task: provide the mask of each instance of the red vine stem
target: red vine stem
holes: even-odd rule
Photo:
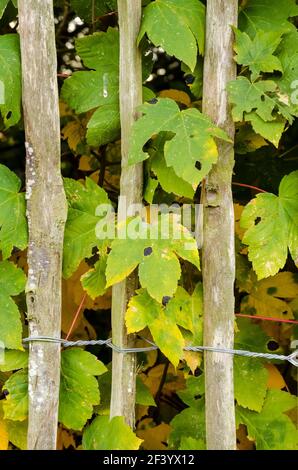
[[[248,188],[255,190],[259,192],[265,193],[268,192],[264,190],[255,186],[249,185],[249,184],[234,182],[232,182],[232,185],[237,186]]]
[[[73,330],[78,318],[79,314],[80,314],[87,296],[87,293],[84,293],[84,294],[81,301],[75,314],[72,322],[70,326],[69,330],[65,339],[68,340]]]
[[[270,321],[279,323],[283,323],[298,324],[298,321],[289,319],[278,318],[272,317],[266,317],[258,315],[250,315],[246,314],[236,313],[235,316],[237,317],[241,317],[260,320],[265,321]],[[73,319],[66,337],[65,339],[68,340],[73,330],[78,318],[79,314],[80,314],[86,299],[88,293],[84,293],[84,294],[76,312]]]
[[[261,320],[265,321],[269,321],[285,323],[298,324],[298,321],[294,320],[278,318],[271,317],[267,317],[256,315],[252,315],[236,313],[235,316]]]

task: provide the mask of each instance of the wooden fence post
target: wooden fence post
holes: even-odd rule
[[[23,104],[26,139],[26,191],[29,232],[28,264],[29,270],[26,292],[29,328],[29,335],[34,336],[44,335],[60,338],[61,326],[61,272],[64,228],[67,212],[67,208],[60,168],[60,125],[58,99],[56,50],[54,25],[53,0],[18,0],[22,64]],[[29,367],[29,414],[28,449],[52,450],[56,449],[60,371],[60,344],[34,342],[30,343]]]
[[[235,268],[234,237],[234,219],[231,181],[234,162],[234,152],[233,143],[218,141],[219,156],[218,161],[209,174],[203,186],[204,223],[203,234],[203,277],[204,299],[204,345],[231,348],[234,340],[234,290]],[[228,82],[236,77],[236,65],[233,59],[233,34],[231,26],[237,24],[238,0],[207,0],[206,37],[203,89],[203,111],[233,139],[235,130],[229,108],[226,87]],[[227,354],[207,352],[205,356],[206,421],[207,449],[218,450],[236,449],[233,379],[233,357]]]
[[[118,210],[118,221],[125,220],[127,215],[127,209],[130,205],[142,202],[142,184],[143,180],[142,169],[142,164],[127,166],[129,143],[132,125],[137,116],[136,109],[142,102],[142,79],[141,56],[137,46],[137,36],[139,31],[141,18],[141,0],[118,0],[118,7],[120,38],[120,100],[122,167],[120,186],[120,202]],[[128,424],[133,428],[135,421],[135,376],[136,356],[132,354],[124,354],[113,351],[112,372],[112,390],[110,416],[123,416]],[[129,278],[113,287],[112,302],[112,329],[113,343],[122,348],[133,345],[133,335],[127,336],[125,325],[125,315],[129,298],[133,295],[138,283],[137,275],[133,273]]]

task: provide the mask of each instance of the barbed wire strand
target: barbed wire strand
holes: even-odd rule
[[[112,343],[112,339],[111,338],[104,340],[99,339],[97,340],[81,340],[71,341],[60,338],[54,338],[46,336],[35,336],[22,339],[25,345],[32,342],[40,342],[59,343],[64,347],[78,347],[99,345],[108,347],[117,352],[125,354],[128,353],[134,353],[147,352],[160,349],[157,345],[151,341],[145,338],[140,338],[151,345],[147,347],[121,348]],[[209,352],[229,354],[254,358],[261,358],[269,360],[287,361],[298,368],[298,349],[289,355],[283,355],[279,354],[258,352],[245,350],[224,348],[223,347],[203,346],[187,346],[183,348],[185,351],[200,352],[208,351]]]

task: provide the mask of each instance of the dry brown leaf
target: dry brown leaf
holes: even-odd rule
[[[76,445],[73,434],[69,431],[60,427],[58,428],[57,441],[57,450],[60,450],[67,449],[70,447],[76,448]]]
[[[157,426],[154,426],[154,421],[151,419],[147,419],[142,422],[142,429],[137,430],[137,436],[143,440],[142,447],[145,450],[167,450],[167,445],[166,445],[171,428],[168,424],[163,423]]]

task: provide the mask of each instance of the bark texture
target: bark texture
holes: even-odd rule
[[[61,324],[61,273],[64,227],[67,214],[67,208],[60,168],[60,127],[57,79],[57,67],[53,9],[53,0],[18,0],[22,64],[23,88],[23,103],[26,140],[26,191],[29,232],[28,264],[29,268],[28,281],[26,290],[29,327],[29,335],[34,336],[44,335],[60,338]],[[56,449],[60,373],[60,344],[34,342],[30,343],[29,369],[29,416],[28,449],[52,450]]]
[[[202,201],[204,206],[203,241],[202,255],[203,259],[204,313],[204,345],[231,348],[234,341],[234,290],[235,268],[234,237],[234,218],[231,182],[234,160],[234,145],[218,141],[219,158],[206,179],[203,189]],[[235,130],[230,111],[226,89],[227,83],[236,77],[236,67],[233,57],[233,34],[231,25],[237,25],[238,4],[237,0],[207,0],[206,43],[204,66],[203,110],[217,125],[226,131],[233,141]],[[207,448],[213,450],[236,449],[233,373],[233,356],[227,354],[208,352],[205,355],[206,422]]]
[[[140,204],[142,200],[142,164],[128,166],[128,154],[131,129],[133,122],[138,117],[136,109],[142,102],[142,78],[141,55],[137,46],[137,38],[140,26],[141,16],[141,0],[118,0],[118,7],[120,38],[120,103],[122,166],[120,186],[120,198],[118,212],[118,221],[125,220],[127,216],[127,210],[134,204]],[[134,354],[122,354],[114,351],[112,365],[112,390],[110,416],[123,416],[129,426],[134,427],[135,417],[135,374],[136,358]],[[137,275],[133,273],[129,278],[113,287],[112,302],[112,329],[113,343],[122,348],[134,345],[134,337],[126,334],[125,315],[129,298],[133,295],[138,283]]]

